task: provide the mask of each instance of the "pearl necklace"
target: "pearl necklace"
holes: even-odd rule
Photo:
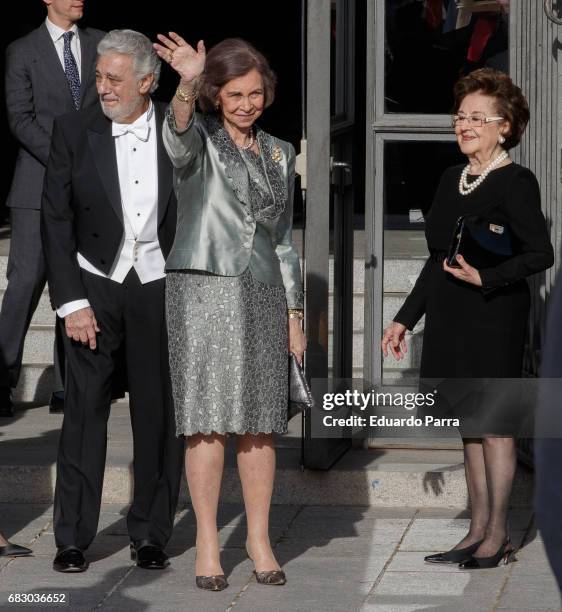
[[[502,162],[509,157],[508,152],[504,151],[494,159],[484,170],[477,179],[470,183],[467,182],[467,178],[470,168],[470,163],[463,170],[459,182],[459,193],[464,196],[468,195],[481,185],[491,171],[495,168]]]
[[[253,130],[251,130],[250,135],[250,139],[248,143],[244,145],[237,145],[240,149],[245,150],[251,149],[254,144],[254,135]]]

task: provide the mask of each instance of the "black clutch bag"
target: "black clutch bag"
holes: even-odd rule
[[[289,420],[298,413],[307,408],[310,408],[315,404],[302,368],[298,362],[292,351],[289,355],[289,405],[288,418]]]
[[[496,266],[511,258],[514,254],[512,233],[507,225],[503,222],[499,223],[484,217],[476,215],[465,215],[458,218],[446,259],[447,263],[450,267],[460,267],[455,258],[457,254],[462,255],[466,262],[478,270]]]

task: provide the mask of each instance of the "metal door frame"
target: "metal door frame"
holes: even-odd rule
[[[308,379],[327,379],[329,371],[328,348],[330,231],[331,161],[333,137],[344,136],[353,125],[353,88],[353,64],[347,73],[340,60],[336,67],[336,74],[345,75],[347,95],[344,99],[346,113],[332,117],[330,106],[330,44],[331,2],[324,0],[307,0],[307,30],[306,123],[307,145],[307,182],[305,228],[305,286],[306,290],[305,321],[308,344],[306,363]],[[328,469],[351,445],[351,440],[344,438],[317,439],[311,437],[311,413],[305,414],[303,434],[303,460],[305,468]],[[334,311],[334,351],[342,352],[342,359],[332,359],[344,372],[351,355],[347,341],[340,337],[345,327],[352,319],[347,313],[342,316]],[[336,18],[344,20],[346,43],[353,40],[353,0],[338,0],[342,3],[343,15],[338,14]],[[339,283],[345,279],[347,273],[343,270],[334,271]],[[338,310],[346,311],[346,306],[340,299]],[[347,308],[352,308],[351,302]]]
[[[524,0],[511,0],[509,25],[510,73],[515,82],[520,85],[527,96],[531,107],[531,122],[521,144],[513,153],[514,159],[534,171],[541,186],[543,210],[551,224],[551,235],[558,263],[562,234],[562,61],[557,61],[562,44],[559,39],[562,28],[549,21],[543,11],[543,3]],[[382,375],[382,358],[378,349],[382,332],[383,274],[383,185],[382,158],[384,141],[395,139],[417,140],[421,139],[440,140],[453,137],[448,115],[429,115],[384,113],[384,90],[385,0],[368,0],[367,49],[366,191],[365,204],[365,326],[364,377],[375,382]],[[536,354],[540,349],[540,329],[544,326],[548,294],[556,273],[556,266],[541,277],[533,279],[534,300],[531,315],[531,347]]]

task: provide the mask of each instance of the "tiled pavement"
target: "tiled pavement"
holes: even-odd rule
[[[234,611],[239,612],[284,611],[297,612],[344,611],[409,612],[425,610],[445,612],[503,611],[538,612],[561,610],[556,584],[547,563],[541,540],[534,528],[530,510],[516,510],[511,515],[511,538],[520,548],[517,562],[493,570],[465,572],[454,566],[435,566],[422,563],[425,553],[447,549],[461,538],[468,521],[458,510],[360,507],[356,506],[299,506],[277,505],[272,508],[271,533],[277,555],[289,578],[285,587],[263,587],[252,578],[252,565],[244,553],[245,521],[242,506],[233,504],[222,505],[220,513],[222,560],[230,585],[225,591],[217,593],[202,592],[194,585],[194,518],[190,506],[179,512],[173,537],[168,549],[173,565],[163,572],[137,569],[130,560],[123,506],[103,505],[98,536],[87,554],[91,564],[86,573],[62,576],[51,569],[54,547],[51,506],[0,504],[0,525],[10,540],[33,547],[35,557],[0,561],[0,610],[38,610],[48,606],[32,607],[7,603],[9,593],[66,593],[70,610],[145,611]]]

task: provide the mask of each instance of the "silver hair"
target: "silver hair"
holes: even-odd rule
[[[150,91],[151,94],[157,89],[159,81],[161,69],[161,61],[154,50],[151,41],[143,33],[128,29],[109,31],[98,44],[97,49],[98,55],[104,55],[110,53],[121,53],[133,56],[133,64],[136,77],[140,79],[150,74],[154,74],[154,79]]]

